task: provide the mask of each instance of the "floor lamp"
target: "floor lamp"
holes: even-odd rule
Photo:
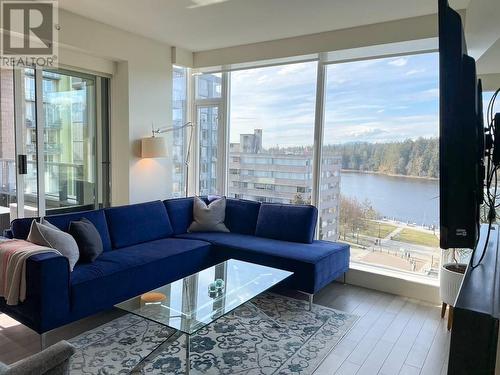
[[[163,128],[155,128],[152,125],[152,136],[150,137],[141,139],[141,158],[152,158],[167,157],[167,149],[164,137],[156,137],[161,134],[190,128],[186,157],[184,161],[184,164],[186,168],[185,183],[185,195],[188,196],[189,172],[189,164],[192,141],[195,126],[191,121],[184,124],[185,125]]]

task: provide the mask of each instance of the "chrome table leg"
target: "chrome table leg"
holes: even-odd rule
[[[255,311],[256,313],[261,315],[265,317],[265,318],[273,323],[273,327],[276,328],[280,328],[282,327],[275,319],[271,317],[267,314],[261,309],[256,306],[256,305],[249,301],[245,303],[245,306],[249,307],[250,309]]]
[[[149,354],[145,357],[131,370],[130,374],[137,375],[142,373],[142,371],[147,363],[152,361],[162,353],[165,348],[171,344],[171,342],[182,336],[182,332],[175,330]]]
[[[186,375],[189,375],[190,371],[190,335],[186,333]]]

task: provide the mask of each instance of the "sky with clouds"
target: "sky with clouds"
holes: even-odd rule
[[[438,133],[438,53],[379,59],[328,65],[325,113],[325,144],[354,142],[389,142],[421,137],[436,137]],[[311,62],[233,72],[231,78],[231,142],[239,142],[239,133],[252,133],[254,128],[263,128],[264,147],[312,145],[313,140],[316,81],[316,62]]]

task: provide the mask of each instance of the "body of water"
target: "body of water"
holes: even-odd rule
[[[352,172],[342,172],[341,177],[341,195],[356,199],[360,202],[369,200],[373,208],[379,212],[382,216],[400,221],[414,223],[421,225],[434,225],[439,228],[439,181],[434,180],[389,176],[377,174],[360,173]]]

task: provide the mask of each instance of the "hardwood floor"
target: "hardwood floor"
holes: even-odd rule
[[[447,356],[451,337],[446,327],[446,319],[440,319],[440,306],[420,301],[353,286],[334,283],[321,291],[315,298],[315,303],[358,315],[359,319],[353,328],[333,350],[313,375],[321,375],[374,374],[387,375],[443,375],[447,373]]]
[[[384,375],[442,375],[446,374],[450,335],[446,328],[446,319],[440,319],[440,305],[433,306],[428,303],[358,287],[337,283],[333,283],[321,291],[315,298],[315,303],[358,315],[359,319],[353,328],[333,350],[313,375],[379,374]],[[36,352],[39,347],[39,336],[29,329],[19,324],[7,316],[0,314],[0,362],[11,363]],[[63,328],[49,335],[48,343],[71,337],[117,317],[117,312],[109,312],[92,317]]]

